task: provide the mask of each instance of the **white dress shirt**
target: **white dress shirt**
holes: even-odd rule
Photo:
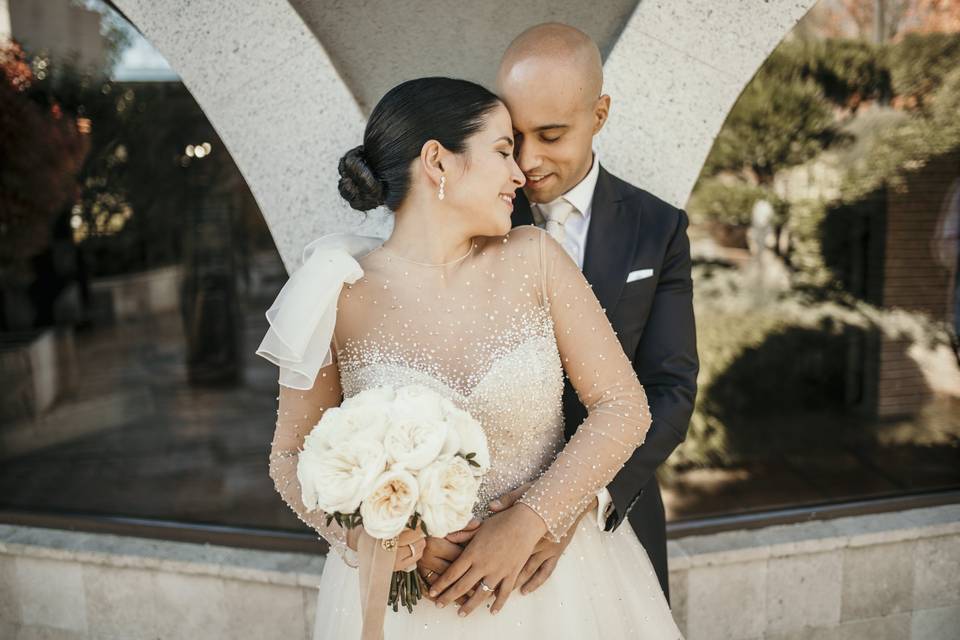
[[[586,241],[591,215],[593,197],[599,174],[599,166],[598,155],[594,153],[592,167],[586,176],[576,185],[558,199],[564,199],[573,206],[574,212],[569,217],[564,225],[566,236],[564,247],[581,269],[583,268]],[[531,208],[536,225],[541,227],[545,227],[545,215],[541,210],[539,204],[534,204]]]
[[[564,225],[565,233],[564,247],[582,271],[588,230],[591,218],[592,202],[599,174],[599,159],[594,151],[592,167],[586,176],[576,185],[560,197],[573,206],[574,211],[567,219]],[[597,525],[601,530],[605,530],[606,520],[612,508],[612,498],[605,486],[598,493]],[[538,204],[533,204],[531,209],[536,225],[543,228],[546,222],[545,215]]]

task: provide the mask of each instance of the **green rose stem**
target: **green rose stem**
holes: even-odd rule
[[[397,599],[399,588],[399,584],[397,572],[393,572],[391,580],[391,587],[388,599],[388,605],[392,606],[394,612],[398,611],[398,604]]]
[[[416,604],[416,597],[412,585],[412,577],[410,574],[413,572],[404,572],[407,574],[404,579],[407,590],[407,603],[406,605],[409,612],[412,613],[413,605]]]

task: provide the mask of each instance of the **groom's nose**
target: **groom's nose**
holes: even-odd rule
[[[535,144],[525,141],[518,143],[515,159],[523,174],[528,174],[540,166],[541,160]]]

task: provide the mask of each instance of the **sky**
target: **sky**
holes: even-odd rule
[[[163,81],[178,80],[178,76],[171,68],[169,64],[161,54],[154,49],[151,44],[135,30],[131,28],[131,46],[125,49],[112,74],[113,79],[119,81]]]
[[[130,44],[123,52],[111,76],[112,80],[123,81],[175,81],[180,79],[166,60],[139,32],[115,13],[100,0],[81,0],[81,4],[87,8],[103,14],[107,20],[111,20],[125,31],[129,39]]]

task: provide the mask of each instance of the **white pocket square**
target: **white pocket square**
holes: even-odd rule
[[[628,274],[626,281],[628,283],[639,280],[648,278],[653,275],[653,269],[642,269],[633,271]]]

